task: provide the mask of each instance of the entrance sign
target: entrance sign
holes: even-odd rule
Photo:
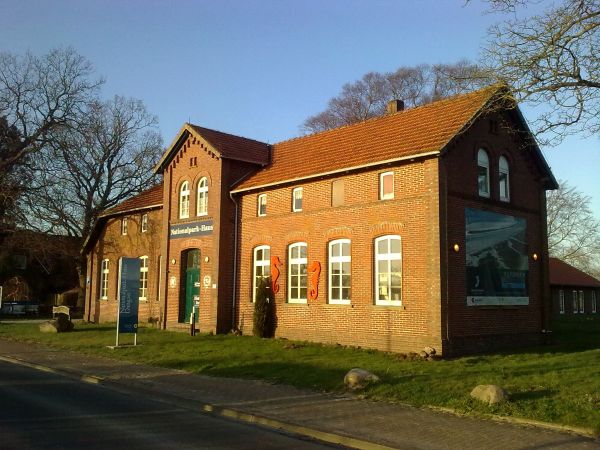
[[[119,288],[119,304],[117,322],[117,334],[116,345],[119,346],[119,333],[134,333],[134,345],[137,344],[138,312],[139,300],[140,278],[140,272],[141,262],[139,258],[121,258],[119,262],[120,281]]]
[[[467,306],[478,306],[529,305],[528,289],[528,254],[526,232],[526,219],[476,209],[466,208],[465,212],[466,234],[466,258]]]
[[[212,234],[213,230],[213,220],[207,220],[201,221],[175,225],[170,225],[170,231],[169,235],[170,239],[184,238],[197,236],[208,235]]]

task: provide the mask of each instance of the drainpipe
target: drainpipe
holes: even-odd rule
[[[234,330],[236,326],[236,304],[237,282],[238,244],[238,231],[239,209],[239,204],[233,196],[231,190],[228,195],[235,206],[234,225],[234,242],[233,263],[232,304],[231,329]]]
[[[233,265],[233,281],[232,285],[233,289],[232,296],[232,314],[231,321],[232,329],[234,329],[236,325],[236,298],[237,290],[238,244],[239,213],[239,203],[234,197],[231,189],[238,184],[257,171],[257,168],[253,168],[229,186],[229,197],[235,206],[234,225],[234,242]],[[262,164],[259,170],[264,168],[267,164]]]

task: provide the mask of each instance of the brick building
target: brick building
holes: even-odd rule
[[[447,355],[539,341],[547,327],[550,313],[544,191],[558,187],[516,105],[498,101],[506,96],[503,88],[493,87],[403,111],[401,102],[392,101],[387,115],[359,123],[271,145],[187,124],[182,128],[155,169],[163,175],[162,206],[151,205],[162,219],[155,227],[161,238],[148,243],[131,241],[106,249],[105,235],[118,239],[119,219],[142,214],[145,193],[112,211],[100,222],[88,244],[91,281],[87,302],[91,305],[88,318],[110,321],[114,316],[117,273],[109,272],[109,287],[102,292],[102,260],[111,263],[126,254],[153,255],[146,278],[155,285],[162,327],[175,328],[186,322],[196,303],[199,313],[199,328],[203,331],[226,332],[236,327],[246,334],[251,332],[254,294],[261,278],[269,278],[275,295],[277,336],[376,348],[391,351],[417,351],[428,345]]]
[[[551,293],[553,310],[554,316],[562,316],[591,315],[600,314],[598,307],[598,302],[600,298],[600,280],[597,279],[557,258],[550,258],[549,268]]]

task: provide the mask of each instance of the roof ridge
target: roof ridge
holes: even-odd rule
[[[259,144],[267,145],[271,145],[269,143],[255,139],[242,136],[236,134],[230,133],[215,129],[211,128],[205,127],[188,122],[185,122],[192,127],[203,130],[207,130],[211,132],[214,132],[233,137],[255,142]]]
[[[274,146],[294,141],[328,133],[362,124],[381,120],[382,121],[398,115],[437,106],[443,103],[449,103],[456,100],[458,97],[465,98],[471,97],[482,93],[487,90],[491,91],[488,98],[491,96],[505,85],[501,83],[494,83],[485,87],[472,91],[457,94],[427,103],[419,105],[400,111],[390,114],[379,115],[351,123],[301,136],[298,136],[271,144]]]

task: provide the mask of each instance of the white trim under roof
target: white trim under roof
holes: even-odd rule
[[[154,209],[155,208],[161,207],[164,205],[161,203],[159,204],[152,205],[148,206],[145,206],[129,209],[112,212],[109,212],[104,214],[100,214],[97,218],[105,218],[113,216],[121,215],[122,214],[136,212],[144,210]]]
[[[381,160],[366,164],[356,166],[346,167],[330,171],[313,174],[301,177],[287,179],[246,188],[232,190],[231,193],[233,194],[271,187],[273,186],[321,177],[355,170],[383,165],[396,162],[431,156],[436,156],[440,154],[440,151],[432,151],[430,152],[421,153],[385,160]]]

